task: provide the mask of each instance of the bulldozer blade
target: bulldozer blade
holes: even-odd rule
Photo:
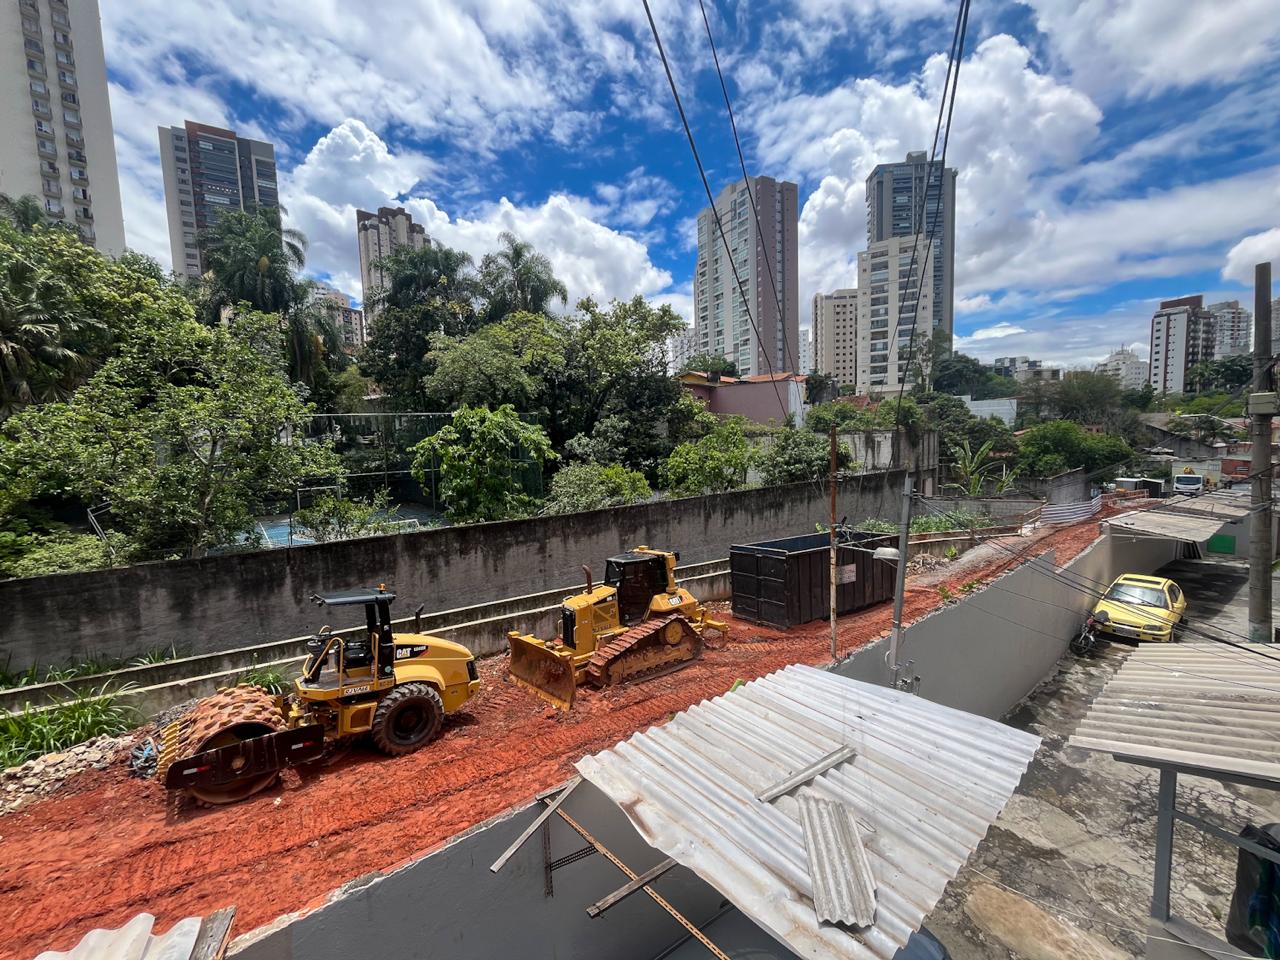
[[[517,684],[529,690],[559,709],[567,711],[572,708],[576,687],[575,670],[571,653],[564,657],[531,637],[512,634],[509,638],[510,646],[509,675]]]
[[[203,793],[216,794],[242,781],[276,772],[284,767],[316,760],[323,753],[324,731],[322,725],[310,724],[240,741],[173,761],[165,772],[165,786],[170,789],[192,789]]]

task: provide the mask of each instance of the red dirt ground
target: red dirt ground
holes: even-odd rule
[[[568,778],[573,762],[729,688],[736,679],[752,679],[794,662],[828,663],[829,628],[822,621],[783,633],[735,621],[729,641],[712,641],[698,665],[647,682],[606,691],[582,690],[571,715],[561,715],[504,679],[506,657],[491,657],[481,664],[482,692],[449,721],[441,741],[414,755],[391,759],[357,747],[319,769],[287,773],[282,785],[234,806],[199,810],[169,802],[161,785],[132,778],[123,762],[106,771],[85,771],[56,794],[0,818],[0,929],[9,930],[0,957],[27,960],[43,949],[69,950],[92,927],[117,927],[139,912],[153,912],[162,931],[179,918],[236,905],[235,933],[243,933],[288,913],[320,904],[334,888],[358,876],[396,865]],[[1098,538],[1096,519],[1035,537],[1002,541],[1029,556],[1055,546],[1062,564]],[[837,628],[843,655],[888,632],[890,603],[843,618]],[[907,622],[922,616],[942,603],[937,588],[912,588],[909,581],[905,607]],[[994,576],[1017,561],[1001,551],[997,559],[946,584],[956,594],[963,581]]]

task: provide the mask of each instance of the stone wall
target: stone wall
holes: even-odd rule
[[[421,603],[432,612],[544,591],[580,581],[582,564],[590,564],[599,578],[606,557],[642,543],[680,551],[682,564],[723,559],[732,545],[811,532],[830,515],[828,500],[822,484],[802,483],[545,518],[452,527],[384,537],[0,582],[0,656],[15,671],[34,663],[58,665],[90,656],[122,657],[173,644],[187,654],[211,653],[313,632],[328,617],[308,601],[313,593],[384,583],[399,596],[392,613],[406,617]],[[897,517],[903,472],[864,474],[840,484],[839,515]]]

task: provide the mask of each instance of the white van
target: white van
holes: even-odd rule
[[[1204,490],[1204,476],[1197,474],[1175,474],[1173,478],[1173,490],[1175,494],[1201,494]]]

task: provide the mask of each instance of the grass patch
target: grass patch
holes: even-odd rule
[[[129,667],[161,663],[186,655],[184,651],[171,644],[167,646],[151,648],[136,656],[123,658],[90,657],[80,661],[70,661],[61,666],[42,666],[36,664],[19,671],[10,671],[11,654],[6,656],[4,666],[0,668],[0,689],[12,689],[44,683],[62,683],[79,678],[93,676]]]
[[[137,725],[142,718],[136,709],[118,701],[128,688],[112,689],[104,687],[79,695],[70,692],[51,706],[41,709],[28,704],[21,713],[0,715],[0,768],[15,766],[48,753],[59,752],[102,735],[118,735]]]
[[[910,529],[912,533],[931,533],[975,530],[998,525],[994,518],[962,511],[950,511],[942,514],[925,514],[914,517],[911,522]],[[884,519],[872,517],[865,520],[856,526],[859,531],[884,534],[898,532],[900,525]]]
[[[256,663],[247,670],[239,674],[236,683],[256,686],[273,695],[282,695],[288,692],[291,685],[289,679],[284,673],[277,669],[265,666],[258,666]]]

